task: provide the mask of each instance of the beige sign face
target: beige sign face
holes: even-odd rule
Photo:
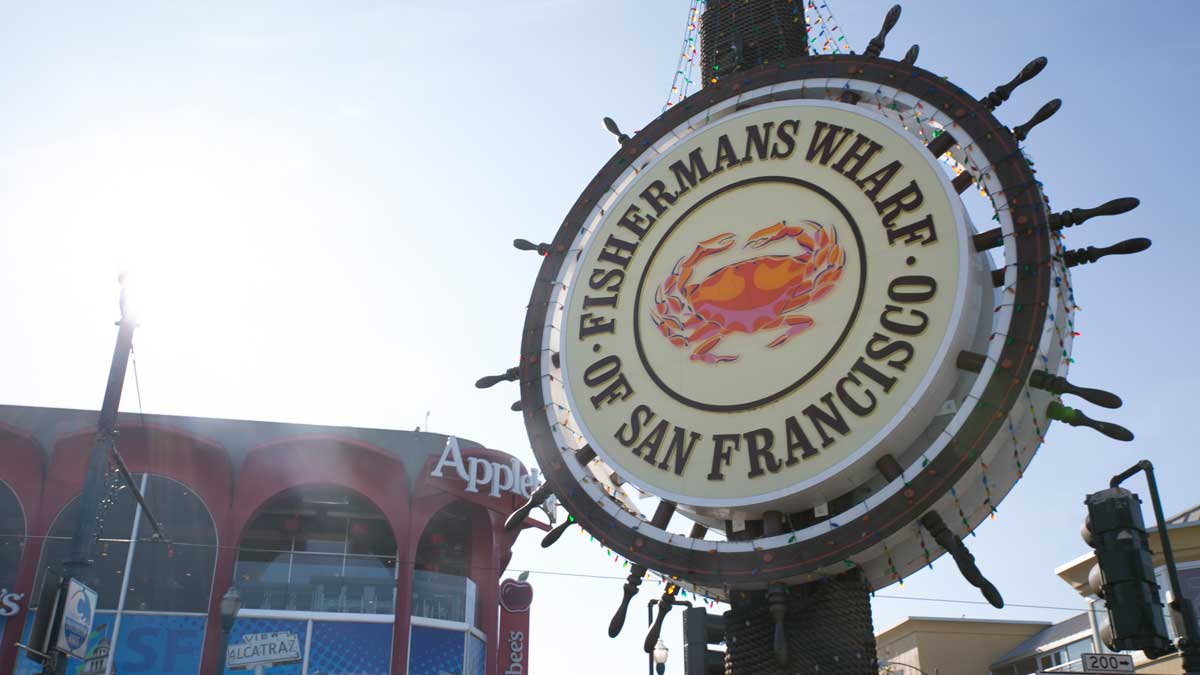
[[[960,320],[967,260],[961,207],[940,167],[921,145],[889,121],[834,102],[776,103],[731,116],[690,135],[642,170],[590,230],[568,289],[563,321],[562,364],[575,417],[590,445],[621,474],[648,491],[685,504],[734,507],[773,499],[830,477],[891,436],[923,427],[930,421],[909,419],[930,387],[928,374],[941,364]]]

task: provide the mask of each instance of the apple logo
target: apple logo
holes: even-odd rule
[[[502,582],[500,589],[500,604],[507,612],[527,612],[532,604],[533,592],[532,587],[528,582],[507,579]]]

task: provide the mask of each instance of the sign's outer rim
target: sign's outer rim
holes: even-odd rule
[[[761,586],[775,580],[795,578],[823,566],[835,564],[899,531],[932,507],[973,466],[983,450],[1004,425],[1007,411],[1013,409],[1036,362],[1051,281],[1048,212],[1033,172],[1010,131],[979,101],[952,83],[921,68],[886,59],[857,56],[817,56],[761,67],[702,90],[656,119],[612,157],[583,192],[568,215],[542,265],[532,291],[523,334],[520,366],[523,408],[530,442],[553,492],[579,522],[602,538],[603,543],[633,562],[691,582],[714,587]],[[759,89],[776,83],[820,78],[856,80],[919,93],[920,100],[946,112],[977,144],[977,150],[989,160],[991,176],[1002,186],[1015,232],[1008,246],[1012,300],[1025,308],[1012,314],[995,362],[1004,365],[989,371],[983,394],[945,449],[909,481],[912,489],[886,498],[863,517],[853,518],[821,540],[805,540],[772,551],[770,560],[756,551],[724,552],[715,556],[640,536],[597,503],[577,484],[565,462],[575,460],[558,447],[544,413],[549,406],[541,389],[542,339],[552,288],[574,233],[606,184],[654,139],[687,121],[692,109],[703,109],[740,95],[744,89]]]

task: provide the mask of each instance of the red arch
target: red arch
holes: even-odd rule
[[[227,450],[215,442],[182,429],[152,424],[123,423],[118,425],[117,449],[130,471],[136,473],[150,473],[171,478],[189,487],[202,501],[208,510],[216,527],[218,540],[223,540],[232,490],[233,473]],[[45,534],[54,518],[81,491],[94,431],[82,430],[62,437],[56,443],[48,470],[38,523],[39,534]]]
[[[226,450],[219,444],[181,429],[156,424],[120,423],[117,449],[131,472],[156,474],[173,479],[189,487],[208,509],[220,540],[227,520],[232,488],[232,470]],[[81,490],[94,435],[90,428],[63,435],[56,441],[44,479],[30,484],[42,487],[36,508],[30,508],[27,518],[30,535],[40,537],[46,535],[54,519]],[[23,556],[22,570],[18,585],[22,592],[31,593],[41,546],[27,546]],[[4,650],[19,639],[19,632],[9,640],[9,631],[19,631],[24,622],[14,617],[5,628],[4,647],[0,647],[0,673],[11,667],[15,654]],[[40,470],[42,454],[39,449],[36,462],[28,462]],[[206,631],[214,635],[220,631]],[[26,462],[17,461],[18,467]]]
[[[255,514],[272,498],[288,489],[307,484],[333,484],[352,490],[372,502],[387,519],[400,550],[407,550],[410,530],[410,501],[407,475],[400,460],[386,451],[361,441],[326,435],[306,435],[271,442],[250,450],[241,465],[230,512],[229,531],[234,535],[228,541],[233,543],[219,552],[210,622],[219,622],[219,597],[231,583],[237,543]],[[405,672],[407,658],[408,600],[400,596],[397,603],[394,627],[392,672]],[[217,631],[209,631],[206,637],[201,673],[214,669],[220,640]]]
[[[44,451],[32,437],[4,424],[0,424],[0,454],[5,458],[0,464],[0,480],[13,489],[24,511],[27,532],[33,529],[40,500],[45,468]]]
[[[43,487],[45,464],[43,450],[32,437],[0,423],[0,456],[5,458],[0,464],[0,481],[12,489],[20,504],[24,518],[25,532],[27,536],[36,534],[36,526]],[[7,619],[4,630],[0,632],[0,672],[11,672],[17,653],[14,644],[19,642],[27,614],[28,602],[36,571],[37,557],[41,547],[36,545],[37,539],[26,539],[14,588],[8,590],[25,595],[21,603],[21,611]]]

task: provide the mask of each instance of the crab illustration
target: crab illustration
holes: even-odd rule
[[[650,312],[652,320],[660,332],[676,347],[692,349],[690,359],[712,364],[737,361],[739,355],[714,353],[721,340],[733,333],[751,334],[783,327],[784,331],[767,344],[767,348],[777,348],[814,325],[813,318],[798,312],[833,290],[843,271],[846,255],[837,241],[837,230],[812,221],[802,221],[796,226],[783,221],[751,233],[742,248],[760,249],[788,239],[801,249],[795,255],[763,255],[722,266],[697,282],[693,281],[696,265],[705,259],[728,251],[737,241],[736,234],[723,233],[699,243],[691,254],[680,258],[655,293],[655,302]]]

